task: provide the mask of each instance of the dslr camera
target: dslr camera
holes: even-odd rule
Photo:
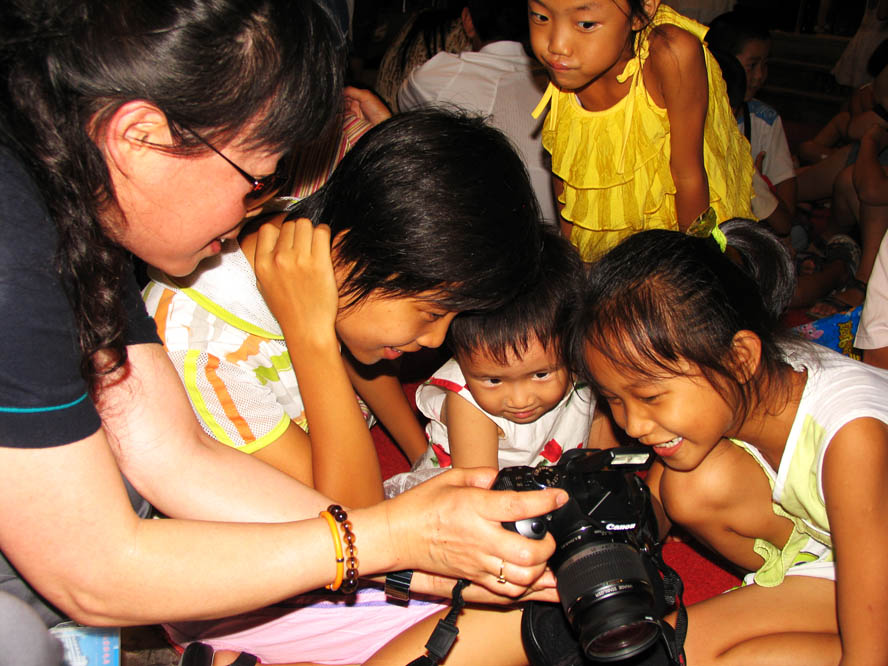
[[[553,535],[557,548],[548,562],[555,575],[563,610],[586,658],[600,662],[620,661],[644,652],[670,629],[661,618],[672,600],[666,601],[660,573],[666,565],[662,562],[657,524],[648,489],[635,472],[648,468],[654,457],[649,448],[635,445],[606,449],[578,449],[566,451],[557,465],[537,467],[518,466],[501,469],[494,483],[493,489],[524,491],[562,487],[569,495],[569,501],[552,513],[503,525],[529,538],[542,539],[547,532]],[[669,569],[680,587],[677,574]]]

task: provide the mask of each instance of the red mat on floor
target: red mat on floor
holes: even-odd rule
[[[685,587],[684,600],[687,605],[716,595],[739,584],[739,579],[709,557],[691,541],[672,541],[664,545],[664,560],[681,575]],[[409,469],[408,461],[381,427],[375,426],[371,431],[379,456],[384,478]],[[404,384],[405,392],[412,403],[418,382],[410,381]],[[435,361],[431,360],[433,370]]]

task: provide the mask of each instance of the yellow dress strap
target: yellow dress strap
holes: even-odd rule
[[[636,35],[634,47],[635,54],[626,64],[623,71],[617,77],[617,82],[623,83],[631,79],[624,116],[623,137],[630,136],[637,94],[645,94],[643,89],[639,90],[642,83],[642,68],[649,55],[649,48],[648,35],[654,25],[650,25]],[[624,141],[621,150],[616,173],[625,174],[625,164],[628,141]]]
[[[629,61],[624,69],[623,73],[618,77],[618,81],[622,82],[632,75],[632,80],[630,84],[630,89],[624,112],[623,137],[630,136],[631,129],[635,108],[636,96],[638,92],[637,88],[640,83],[641,65],[641,61],[640,57],[636,56]],[[621,150],[616,172],[622,175],[625,174],[625,164],[628,142],[624,139]]]
[[[554,95],[559,89],[550,81],[540,101],[531,114],[533,118],[538,118],[544,109],[548,106]],[[553,112],[555,111],[553,103]]]

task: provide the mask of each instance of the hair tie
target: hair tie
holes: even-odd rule
[[[710,206],[704,212],[699,215],[689,227],[686,233],[691,236],[704,238],[710,235],[715,241],[723,253],[727,245],[727,240],[724,234],[719,227],[717,216],[713,208]]]

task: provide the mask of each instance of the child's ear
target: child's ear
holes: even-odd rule
[[[731,362],[738,382],[745,385],[756,373],[760,365],[762,347],[760,338],[750,330],[742,330],[735,333],[732,343],[731,353],[732,357]]]
[[[647,26],[647,25],[656,12],[660,4],[660,0],[644,0],[643,5],[643,9],[647,18],[640,17],[636,16],[632,22],[632,30],[637,31],[642,29]]]

